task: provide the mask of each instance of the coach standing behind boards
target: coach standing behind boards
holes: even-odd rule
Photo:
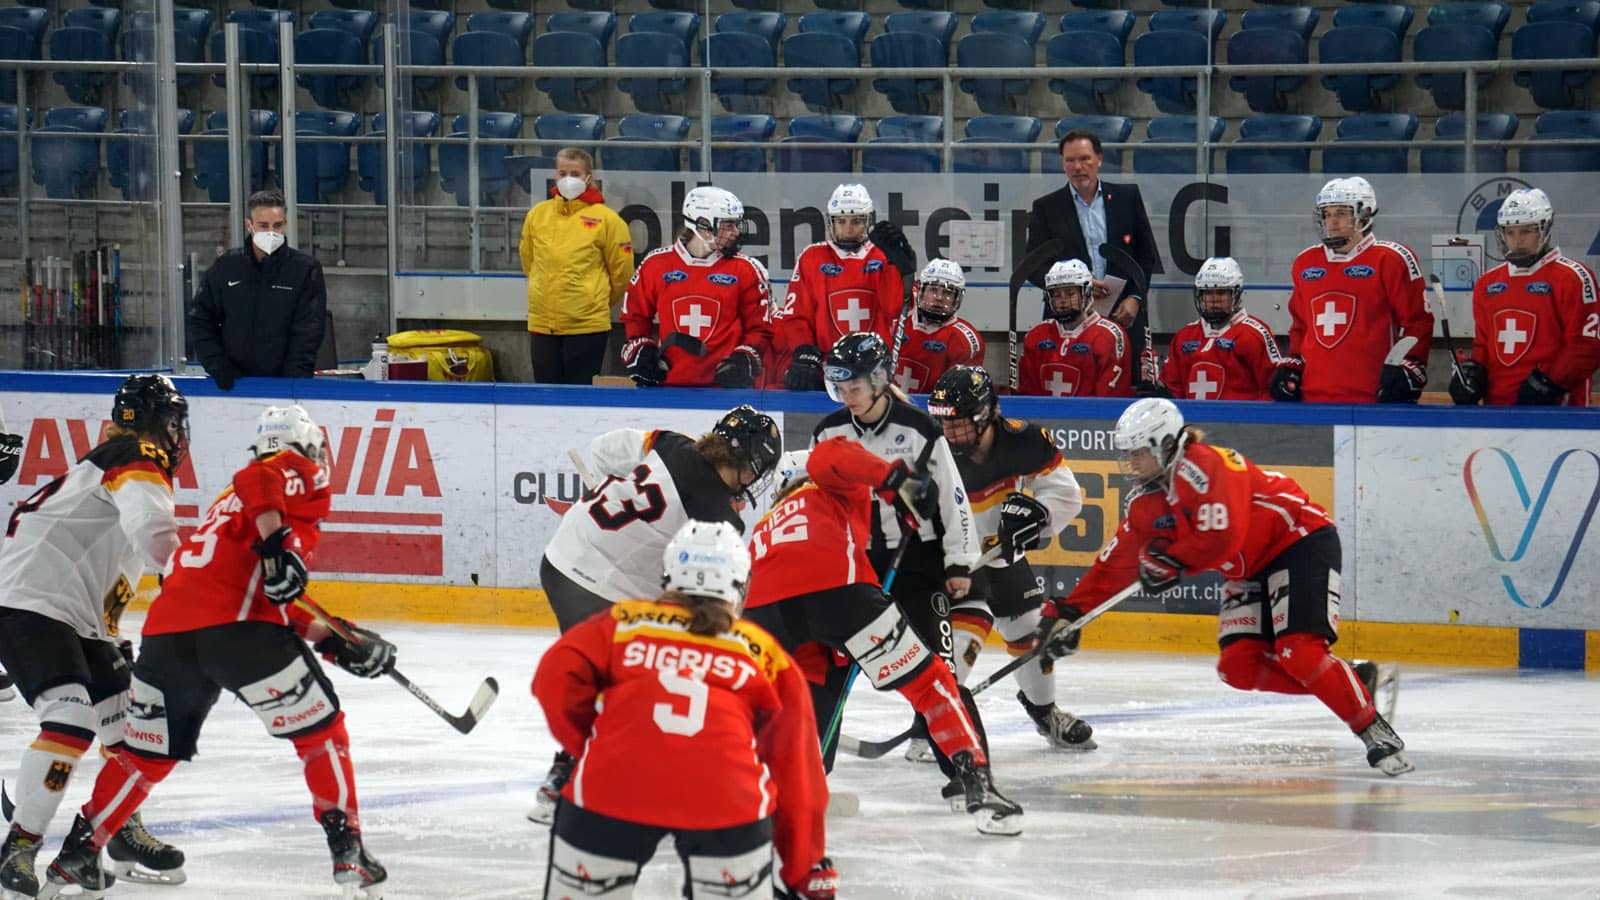
[[[238,377],[311,377],[325,328],[326,294],[322,265],[312,256],[285,245],[286,207],[284,195],[275,189],[254,192],[247,200],[248,245],[223,253],[206,273],[188,311],[188,327],[196,355],[221,389],[230,391]]]
[[[1101,140],[1088,130],[1071,130],[1057,144],[1069,184],[1037,199],[1030,210],[1026,243],[1029,251],[1052,238],[1061,238],[1067,247],[1062,258],[1082,260],[1094,274],[1094,300],[1101,300],[1107,295],[1103,280],[1107,274],[1124,278],[1126,282],[1109,314],[1128,333],[1132,346],[1131,358],[1138,361],[1144,348],[1144,332],[1148,322],[1147,299],[1136,294],[1135,282],[1146,283],[1159,265],[1159,256],[1140,191],[1134,184],[1112,184],[1101,181],[1098,174],[1103,158]],[[1109,266],[1098,250],[1103,242],[1119,246],[1144,270],[1137,278],[1113,265]],[[1030,275],[1030,280],[1042,288],[1047,266]]]

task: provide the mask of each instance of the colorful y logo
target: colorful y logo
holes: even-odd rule
[[[1591,496],[1574,531],[1570,545],[1560,565],[1553,585],[1547,597],[1535,606],[1524,600],[1508,574],[1500,577],[1512,601],[1526,608],[1544,608],[1553,603],[1567,578],[1600,500],[1600,456],[1592,451],[1575,449],[1562,452],[1552,463],[1536,500],[1530,504],[1530,496],[1516,462],[1508,452],[1500,448],[1492,447],[1475,450],[1468,456],[1463,469],[1464,482],[1492,555],[1501,563],[1513,563],[1522,559],[1532,540],[1535,530],[1556,482],[1557,476],[1567,458],[1579,453],[1586,454],[1596,462],[1597,477]],[[1508,556],[1503,550],[1490,523],[1473,477],[1473,460],[1486,449],[1498,455],[1506,466],[1522,507],[1529,515],[1517,545]]]

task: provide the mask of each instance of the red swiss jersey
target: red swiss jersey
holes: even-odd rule
[[[1019,367],[1019,393],[1025,395],[1100,397],[1133,397],[1133,371],[1130,345],[1122,328],[1112,320],[1090,310],[1076,328],[1069,329],[1053,320],[1046,320],[1029,331],[1024,340],[1024,350]]]
[[[1594,372],[1600,365],[1600,306],[1596,300],[1595,274],[1581,262],[1562,256],[1558,248],[1553,248],[1530,268],[1522,269],[1504,263],[1486,272],[1473,287],[1473,310],[1475,329],[1473,358],[1486,367],[1488,386],[1485,404],[1515,404],[1520,385],[1536,367],[1567,391],[1563,405],[1588,406]]]
[[[1303,358],[1302,399],[1311,402],[1376,403],[1383,360],[1400,337],[1416,337],[1417,343],[1406,356],[1426,367],[1434,320],[1424,301],[1424,275],[1413,252],[1401,243],[1375,240],[1370,234],[1362,238],[1349,254],[1337,254],[1318,243],[1295,257],[1292,274],[1290,354]]]
[[[1173,396],[1182,399],[1260,400],[1269,399],[1267,388],[1271,375],[1282,359],[1270,328],[1266,323],[1240,309],[1220,328],[1214,328],[1203,320],[1192,322],[1180,329],[1173,337],[1162,376],[1163,383]]]
[[[776,327],[783,332],[785,344],[790,350],[809,343],[825,352],[844,334],[873,330],[890,343],[904,302],[901,274],[888,262],[882,250],[867,241],[854,253],[843,253],[830,242],[819,242],[806,247],[796,260]]]
[[[1156,486],[1135,491],[1122,523],[1067,600],[1084,611],[1138,579],[1138,556],[1153,537],[1166,536],[1172,541],[1166,552],[1191,574],[1215,569],[1229,579],[1249,578],[1303,536],[1334,523],[1291,477],[1261,469],[1231,449],[1196,442],[1188,444],[1174,472],[1170,492]]]
[[[179,547],[147,616],[143,631],[145,635],[192,631],[210,626],[249,620],[301,625],[309,618],[295,607],[273,604],[260,589],[260,559],[250,547],[260,536],[254,519],[263,512],[277,511],[293,533],[285,545],[297,550],[308,563],[319,539],[319,525],[329,512],[331,500],[326,471],[297,452],[285,451],[247,463],[212,504],[199,528]]]
[[[748,345],[763,353],[770,342],[768,275],[756,260],[741,253],[727,259],[717,252],[705,259],[695,259],[679,241],[650,253],[638,267],[626,291],[620,316],[628,339],[647,337],[661,341],[661,358],[671,367],[662,384],[669,386],[713,386],[715,368],[740,345]],[[668,346],[668,336],[680,333],[704,345],[703,356],[681,346]]]
[[[790,493],[775,505],[754,528],[751,541],[752,570],[746,608],[751,609],[801,595],[857,583],[879,584],[867,554],[873,510],[873,488],[885,480],[893,465],[858,443],[842,436],[818,442],[807,459],[807,473],[811,481]]]
[[[958,316],[939,326],[929,327],[914,323],[905,334],[894,379],[899,386],[908,393],[928,393],[943,373],[956,365],[983,365],[984,341],[975,328]]]
[[[775,845],[783,860],[783,882],[796,885],[824,853],[824,819],[827,791],[807,683],[776,639],[754,624],[738,619],[729,631],[707,637],[689,633],[690,614],[684,607],[664,602],[625,600],[564,633],[540,660],[531,687],[560,746],[580,760],[562,794],[569,802],[603,815],[651,826],[688,829],[726,828],[774,817]]]

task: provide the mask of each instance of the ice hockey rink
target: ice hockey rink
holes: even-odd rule
[[[831,787],[860,797],[859,815],[829,819],[829,848],[841,875],[840,898],[956,900],[1088,897],[1562,897],[1600,897],[1600,681],[1581,673],[1406,667],[1395,721],[1418,770],[1393,780],[1367,767],[1360,742],[1313,699],[1232,692],[1215,678],[1210,657],[1085,651],[1057,666],[1062,704],[1093,722],[1100,748],[1087,754],[1051,751],[1035,733],[1005,682],[980,695],[1000,789],[1027,808],[1021,838],[984,837],[940,801],[938,771],[892,754],[875,762],[841,756]],[[553,632],[370,622],[399,645],[401,669],[457,712],[486,674],[502,683],[501,700],[472,735],[459,735],[389,679],[364,682],[336,673],[352,733],[366,844],[389,868],[389,900],[541,897],[548,832],[523,818],[554,748],[526,685]],[[255,716],[226,696],[213,712],[196,761],[178,769],[145,806],[146,823],[187,852],[189,883],[175,887],[119,884],[111,895],[152,900],[338,897],[292,747],[267,737]],[[887,737],[909,724],[909,707],[898,697],[857,687],[845,718],[845,733],[868,739]],[[18,755],[37,730],[31,714],[17,700],[0,707],[0,772],[14,780]],[[666,848],[646,870],[637,897],[678,897],[682,871]],[[78,773],[39,860],[43,872],[99,767],[91,762]],[[992,650],[977,666],[981,677],[1002,661]]]

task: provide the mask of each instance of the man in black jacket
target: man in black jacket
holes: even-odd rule
[[[1026,250],[1030,251],[1051,238],[1061,238],[1067,247],[1062,258],[1082,260],[1094,274],[1093,290],[1096,302],[1106,297],[1105,276],[1114,275],[1126,280],[1108,316],[1124,328],[1132,343],[1132,359],[1140,361],[1148,321],[1147,298],[1138,295],[1135,284],[1149,284],[1150,276],[1160,268],[1159,255],[1139,188],[1132,184],[1112,184],[1101,181],[1098,175],[1103,156],[1101,142],[1097,135],[1085,130],[1071,130],[1061,138],[1058,147],[1069,184],[1035,200],[1029,213]],[[1100,257],[1100,243],[1109,243],[1124,250],[1143,271],[1135,275]],[[1048,265],[1028,278],[1042,288]]]
[[[311,256],[285,245],[286,205],[282,192],[267,189],[252,194],[247,201],[248,245],[225,252],[206,273],[188,311],[188,326],[195,353],[221,390],[230,390],[238,377],[310,377],[324,334],[326,295],[322,265]]]

